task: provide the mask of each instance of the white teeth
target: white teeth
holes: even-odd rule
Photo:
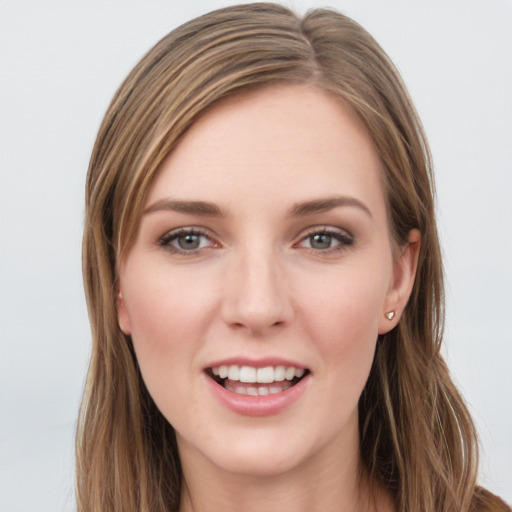
[[[291,387],[291,383],[285,381],[282,386],[270,386],[269,389],[269,393],[272,394],[276,394],[281,392]]]
[[[271,394],[276,394],[282,392],[291,387],[291,383],[287,381],[283,381],[282,385],[276,386],[247,387],[241,386],[235,386],[234,388],[226,384],[226,389],[231,392],[242,395],[257,396],[261,396]]]
[[[253,383],[257,382],[256,379],[257,372],[256,368],[247,366],[242,366],[240,369],[239,375],[239,379],[241,382],[248,383]]]
[[[283,366],[276,366],[274,370],[274,380],[277,381],[281,381],[285,380],[285,367]]]
[[[227,378],[231,380],[238,381],[239,379],[240,370],[238,365],[233,365],[229,366]]]
[[[226,378],[228,375],[228,367],[227,365],[223,365],[218,368],[218,374],[220,378]],[[215,368],[214,368],[211,370],[215,370]]]
[[[256,378],[258,383],[270,383],[274,381],[274,369],[271,367],[263,367],[265,368],[260,368],[257,370],[257,374]]]
[[[293,367],[288,367],[286,370],[286,380],[291,380],[294,378],[295,374],[295,368]]]
[[[223,379],[227,378],[232,381],[239,381],[245,383],[253,383],[270,384],[276,382],[292,381],[295,378],[301,378],[305,373],[305,368],[287,367],[280,365],[274,367],[270,366],[260,368],[244,365],[245,366],[233,365],[222,365],[220,366],[211,368],[212,374]]]

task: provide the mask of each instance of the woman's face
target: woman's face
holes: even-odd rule
[[[410,248],[394,262],[389,236],[379,157],[368,135],[355,116],[337,100],[311,86],[275,86],[224,100],[197,121],[163,163],[147,197],[138,235],[120,270],[119,324],[125,333],[131,335],[144,381],[157,406],[175,429],[184,468],[208,465],[219,470],[261,475],[282,473],[307,463],[358,459],[358,401],[372,364],[378,334],[393,329],[399,315],[390,321],[384,313],[404,307],[414,272]]]

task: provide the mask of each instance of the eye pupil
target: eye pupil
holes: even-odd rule
[[[310,237],[310,239],[311,247],[317,249],[325,249],[330,248],[331,244],[332,238],[330,235],[326,234],[316,234]]]
[[[200,236],[193,234],[186,234],[178,237],[177,241],[180,248],[185,250],[196,249],[200,246]]]

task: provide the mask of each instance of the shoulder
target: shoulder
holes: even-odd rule
[[[475,491],[472,510],[475,512],[510,512],[512,511],[511,507],[507,504],[500,498],[487,490],[481,487],[477,487]]]

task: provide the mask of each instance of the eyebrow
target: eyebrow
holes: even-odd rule
[[[349,196],[336,196],[334,197],[324,198],[307,201],[294,204],[289,213],[290,216],[294,216],[301,217],[318,213],[321,213],[339,207],[347,206],[359,208],[373,218],[371,211],[364,203],[357,199]]]
[[[227,213],[223,211],[220,207],[213,203],[202,201],[174,200],[167,198],[156,201],[143,211],[147,214],[160,211],[172,211],[180,213],[210,217],[221,218],[227,217]],[[338,207],[342,207],[346,206],[359,208],[372,217],[371,211],[364,203],[355,198],[347,196],[335,196],[337,197],[322,198],[296,203],[292,207],[289,211],[288,215],[292,217],[302,217],[328,211]]]
[[[147,214],[159,211],[172,211],[180,213],[220,218],[221,217],[226,217],[226,213],[221,210],[218,206],[210,202],[198,201],[175,200],[166,198],[158,200],[145,209],[143,214]]]

